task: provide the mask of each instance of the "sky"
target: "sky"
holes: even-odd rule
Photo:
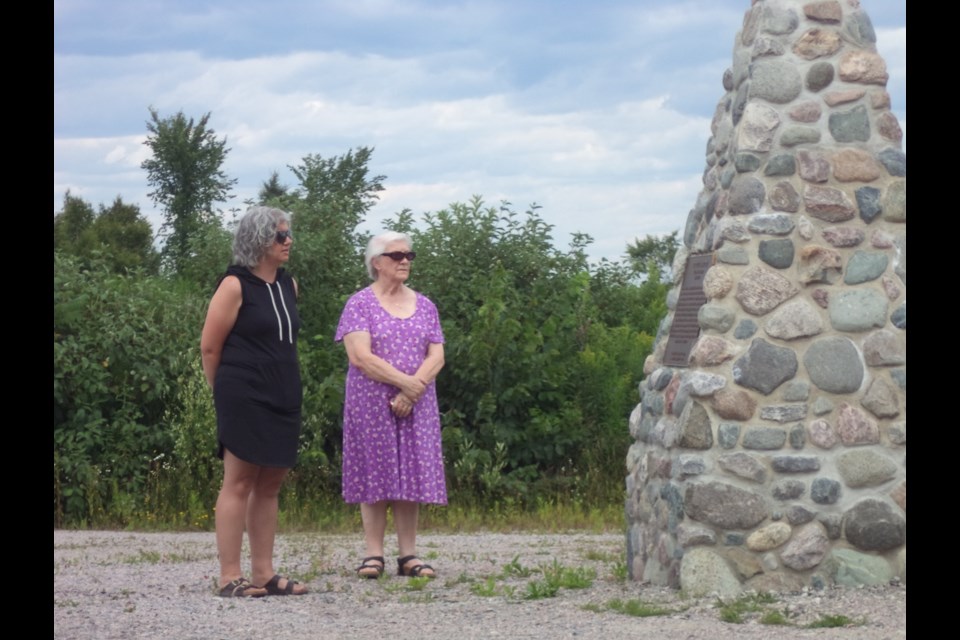
[[[161,221],[140,163],[150,154],[144,144],[150,106],[164,117],[181,112],[196,119],[211,112],[209,125],[231,148],[222,169],[238,182],[224,209],[243,208],[275,170],[284,184],[296,186],[291,170],[309,153],[331,158],[363,146],[374,148],[368,174],[387,176],[378,203],[369,213],[363,229],[377,233],[395,212],[408,208],[417,216],[480,196],[491,207],[506,201],[519,213],[536,204],[543,219],[552,225],[555,245],[566,249],[573,232],[587,233],[595,240],[587,251],[592,258],[620,259],[633,238],[681,230],[700,190],[711,117],[722,95],[722,72],[732,64],[733,41],[751,1],[747,0],[275,0],[54,0],[54,214],[62,209],[65,192],[107,206],[117,197],[139,206],[157,230]],[[906,134],[906,0],[860,0],[877,32],[877,49],[887,62],[892,108]]]

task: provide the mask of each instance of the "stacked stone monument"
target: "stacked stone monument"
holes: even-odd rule
[[[633,443],[627,457],[628,571],[634,580],[676,586],[692,593],[734,594],[744,589],[785,590],[834,584],[870,584],[906,579],[906,159],[901,149],[902,130],[890,109],[885,61],[876,53],[874,28],[857,0],[754,0],[736,37],[732,65],[723,75],[724,94],[713,117],[702,190],[686,222],[683,245],[674,263],[674,289],[640,388],[641,400],[629,422]],[[708,261],[701,285],[706,301],[695,311],[694,340],[682,362],[667,364],[672,330],[680,320],[677,302],[690,258]]]

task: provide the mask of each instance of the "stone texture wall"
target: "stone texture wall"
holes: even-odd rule
[[[641,401],[629,421],[634,440],[627,457],[628,568],[632,579],[676,586],[692,593],[734,594],[745,588],[782,590],[829,584],[868,584],[906,578],[906,161],[901,148],[902,130],[890,109],[885,62],[876,52],[872,23],[857,0],[754,0],[735,39],[732,66],[722,75],[724,94],[713,117],[701,192],[685,226],[683,246],[674,264],[675,287],[640,389]],[[707,302],[699,311],[700,334],[686,367],[665,367],[663,359],[686,258],[693,254],[712,254],[714,262],[703,280]]]

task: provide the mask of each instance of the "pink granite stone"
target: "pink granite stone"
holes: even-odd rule
[[[862,410],[844,402],[838,410],[837,429],[840,439],[845,445],[850,446],[876,444],[880,441],[878,424]]]
[[[891,105],[890,94],[885,90],[876,90],[870,93],[870,104],[873,109],[889,109]]]
[[[832,426],[825,419],[816,419],[807,426],[807,433],[811,442],[818,447],[824,449],[832,449],[838,442],[838,437]]]
[[[734,279],[728,270],[718,265],[713,265],[708,270],[704,276],[703,285],[703,290],[705,295],[708,300],[712,300],[721,299],[727,295],[733,287]]]
[[[885,85],[888,79],[885,62],[879,54],[862,50],[853,50],[842,56],[839,63],[838,68],[840,78],[847,82],[855,82],[865,84],[872,84]]]
[[[842,44],[841,38],[835,30],[815,28],[807,31],[797,40],[793,47],[794,53],[803,59],[810,60],[834,54],[839,50]]]
[[[834,247],[847,248],[857,246],[862,243],[865,237],[864,232],[860,229],[842,226],[843,227],[830,227],[823,230],[822,233],[823,238]]]
[[[836,188],[811,185],[806,185],[803,192],[803,198],[806,211],[811,215],[819,219],[833,223],[849,220],[856,216],[856,207],[844,191]]]
[[[830,176],[830,164],[824,154],[812,152],[807,150],[799,150],[796,155],[798,173],[800,177],[809,182],[820,183],[826,182]]]
[[[824,101],[831,107],[856,101],[863,97],[866,93],[866,89],[849,89],[845,90],[840,90],[827,93],[824,96]]]
[[[804,13],[808,18],[819,22],[832,23],[839,23],[842,19],[842,9],[839,2],[835,0],[827,0],[823,1],[808,3],[803,6]]]
[[[764,315],[795,295],[799,292],[799,288],[789,279],[779,273],[760,267],[756,266],[750,268],[742,274],[738,282],[735,297],[742,307],[753,315]]]
[[[803,123],[812,123],[818,121],[821,116],[822,112],[821,108],[819,104],[811,101],[798,104],[793,107],[788,111],[788,115],[792,120]]]
[[[828,307],[829,299],[829,293],[824,289],[815,289],[811,294],[811,298],[820,306],[825,309]]]
[[[668,384],[664,391],[664,396],[665,406],[668,414],[672,414],[672,406],[681,382],[681,376],[675,374],[674,376]]]
[[[898,121],[896,117],[888,111],[878,115],[875,122],[878,133],[885,138],[898,143],[902,141],[903,133]]]
[[[798,274],[798,279],[803,284],[818,283],[822,282],[831,283],[839,279],[842,271],[842,258],[840,253],[834,249],[817,245],[804,245],[799,251]]]
[[[899,507],[906,513],[906,480],[902,484],[897,487],[891,492],[890,496]]]
[[[868,152],[859,149],[847,148],[839,151],[833,155],[833,174],[836,180],[843,182],[870,182],[875,180],[883,174],[883,168],[877,160]]]
[[[735,355],[735,351],[730,343],[723,339],[717,336],[701,336],[691,351],[690,362],[696,366],[711,366],[719,364],[730,359]]]
[[[742,420],[748,420],[752,418],[756,409],[757,404],[750,394],[742,390],[720,390],[711,399],[711,405],[714,411],[723,419]]]
[[[800,197],[798,193],[791,183],[787,181],[777,182],[767,195],[769,205],[776,211],[782,211],[792,213],[798,212],[800,205]]]
[[[901,292],[900,288],[894,279],[888,276],[884,276],[881,280],[882,285],[887,296],[891,301],[897,299]]]
[[[872,247],[876,248],[887,249],[893,247],[894,236],[888,232],[881,230],[875,230],[871,235],[870,243]]]

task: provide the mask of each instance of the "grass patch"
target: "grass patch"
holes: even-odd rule
[[[842,614],[821,614],[818,619],[806,625],[807,628],[835,628],[853,626],[861,626],[866,623],[866,619],[854,619]]]
[[[512,560],[503,567],[502,576],[505,578],[509,577],[526,578],[533,574],[536,570],[522,566],[519,560],[520,555],[516,554]]]
[[[760,624],[775,626],[785,626],[791,624],[784,613],[778,610],[769,610],[762,614],[759,620]]]
[[[669,615],[676,612],[676,610],[651,603],[647,603],[637,599],[632,599],[624,602],[618,599],[615,599],[608,602],[607,607],[609,610],[626,615],[637,617],[651,617]]]
[[[482,597],[493,597],[499,594],[498,593],[497,583],[494,577],[488,577],[485,581],[472,583],[469,590],[475,595]]]
[[[745,614],[766,613],[768,609],[768,605],[776,603],[777,599],[771,594],[762,592],[761,593],[749,594],[742,596],[731,602],[718,601],[716,606],[720,609],[720,617],[721,621],[733,624],[742,624],[745,620]]]

